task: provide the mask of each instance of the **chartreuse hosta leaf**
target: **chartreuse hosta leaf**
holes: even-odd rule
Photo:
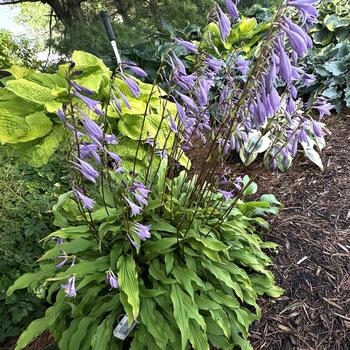
[[[21,117],[0,115],[0,143],[11,143],[26,142],[40,138],[44,136],[49,133],[52,127],[52,123],[50,119],[44,113],[40,112],[36,112],[25,117]]]

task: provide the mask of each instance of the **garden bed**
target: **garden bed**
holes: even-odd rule
[[[288,173],[272,175],[261,169],[248,169],[252,174],[256,174],[260,193],[274,193],[285,206],[266,238],[279,244],[280,248],[274,259],[273,271],[280,286],[285,289],[285,295],[276,301],[266,300],[261,302],[263,309],[263,319],[252,327],[251,340],[254,349],[293,349],[344,350],[350,348],[350,228],[350,117],[349,112],[340,117],[334,116],[327,120],[328,127],[332,134],[327,145],[322,154],[325,170],[322,174],[316,167],[312,167],[310,163],[299,158]]]

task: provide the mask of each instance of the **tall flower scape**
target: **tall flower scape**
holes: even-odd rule
[[[96,62],[96,58],[88,54],[65,67],[67,89],[59,92],[66,97],[57,113],[68,138],[68,163],[72,190],[60,197],[54,209],[55,223],[61,228],[44,239],[49,250],[39,259],[40,270],[20,277],[9,290],[8,295],[20,288],[46,289],[46,298],[51,305],[43,318],[35,320],[18,340],[17,349],[22,349],[35,337],[47,329],[52,333],[60,349],[207,349],[211,346],[220,349],[251,349],[248,339],[249,326],[262,315],[256,299],[261,295],[280,296],[283,291],[275,285],[273,274],[266,269],[271,262],[262,249],[277,248],[273,243],[263,242],[257,232],[269,227],[269,217],[278,213],[279,203],[273,195],[265,195],[259,200],[245,202],[245,197],[256,192],[256,184],[246,176],[242,178],[231,174],[222,165],[229,154],[237,152],[245,163],[249,164],[262,152],[267,168],[285,170],[290,167],[300,145],[310,159],[322,168],[317,150],[324,146],[324,126],[321,120],[333,107],[323,99],[318,99],[313,107],[305,111],[303,101],[298,99],[296,84],[309,84],[314,78],[305,73],[298,61],[313,44],[306,32],[316,20],[315,0],[295,0],[284,3],[278,10],[265,40],[260,46],[254,59],[248,60],[236,52],[208,55],[202,42],[194,43],[175,37],[176,42],[187,50],[189,61],[183,62],[171,51],[165,55],[157,73],[158,79],[152,84],[146,84],[134,76],[145,77],[146,73],[131,62],[124,62],[112,73],[103,67],[98,83],[86,80],[87,62]],[[230,35],[232,25],[240,20],[235,1],[226,0],[226,9],[222,9],[216,3],[207,20],[217,22],[223,43]],[[203,160],[198,171],[191,170],[190,154],[194,146],[202,149]],[[126,340],[113,336],[113,331],[125,314],[129,327]]]

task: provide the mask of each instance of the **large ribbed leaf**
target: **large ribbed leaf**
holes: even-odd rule
[[[48,163],[49,159],[54,153],[58,148],[60,146],[65,134],[65,132],[62,126],[57,126],[38,143],[34,146],[27,150],[26,157],[29,164],[33,166],[38,167]]]
[[[124,291],[127,296],[128,303],[132,306],[133,314],[134,319],[136,319],[139,313],[140,304],[139,293],[138,276],[134,259],[130,256],[122,256],[118,259],[117,266],[118,274],[118,278],[120,289]],[[131,320],[128,321],[131,322]]]
[[[44,136],[49,133],[52,127],[52,123],[50,119],[42,112],[36,112],[25,117],[25,118],[13,116],[4,116],[0,114],[0,142],[5,143],[14,143],[31,141]]]
[[[15,80],[7,81],[6,88],[11,91],[18,96],[24,99],[40,104],[44,105],[45,104],[53,99],[50,88],[45,87],[41,85],[25,79],[19,79]]]

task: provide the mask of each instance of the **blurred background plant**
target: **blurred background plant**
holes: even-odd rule
[[[6,291],[21,274],[33,270],[35,261],[42,253],[42,245],[38,242],[53,229],[51,209],[59,194],[66,190],[66,185],[64,187],[62,154],[58,153],[51,159],[50,163],[40,169],[36,169],[19,162],[15,155],[1,147],[0,152],[0,165],[2,170],[0,174],[1,198],[0,203],[0,252],[1,256],[0,265],[0,272],[2,276],[0,283],[0,310],[2,321],[0,325],[0,344],[7,338],[18,335],[23,327],[27,325],[30,321],[44,313],[46,307],[42,300],[24,290],[10,297],[5,296]]]
[[[336,107],[338,114],[345,106],[350,108],[350,4],[348,0],[337,0],[333,1],[325,0],[319,3],[318,9],[319,11],[318,22],[315,27],[311,30],[314,47],[308,54],[305,61],[308,72],[314,74],[317,79],[308,88],[302,89],[302,93],[310,96],[310,102],[312,102],[316,93],[320,93],[329,99]]]

